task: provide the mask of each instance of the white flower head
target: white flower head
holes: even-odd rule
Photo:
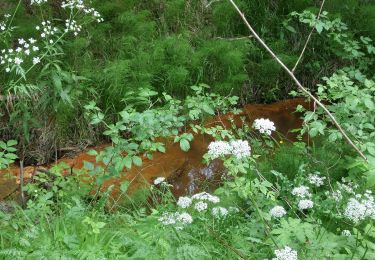
[[[375,221],[375,204],[374,199],[372,195],[368,193],[365,193],[362,199],[352,198],[350,198],[346,208],[344,212],[344,216],[350,220],[355,223],[357,223],[368,218],[374,219]]]
[[[165,183],[165,177],[157,177],[154,181],[154,185],[158,185],[164,183]]]
[[[33,64],[35,65],[39,63],[41,62],[39,61],[41,61],[39,57],[34,57],[33,60]]]
[[[299,211],[300,209],[301,211],[304,210],[308,209],[313,208],[314,203],[313,202],[313,201],[305,199],[301,200],[300,200],[298,204]]]
[[[220,198],[216,196],[210,194],[206,192],[201,192],[203,193],[198,193],[192,196],[192,199],[204,201],[209,201],[215,204],[219,202],[220,202]]]
[[[213,141],[215,142],[211,142],[208,147],[208,155],[212,158],[214,159],[217,158],[231,154],[232,150],[232,148],[228,142],[222,141]]]
[[[292,194],[298,197],[303,198],[307,198],[305,197],[309,198],[311,197],[311,193],[309,191],[309,187],[303,186],[298,186],[300,187],[296,187],[292,190]]]
[[[297,260],[298,258],[298,256],[297,251],[296,251],[291,248],[287,246],[284,247],[286,248],[277,250],[274,251],[276,258],[273,258],[273,260]]]
[[[197,202],[194,206],[195,209],[199,212],[206,210],[208,208],[208,204],[202,201],[198,201],[200,202]]]
[[[180,197],[179,198],[177,204],[179,207],[183,208],[187,208],[191,205],[192,201],[192,199],[188,197],[182,197],[184,196]]]
[[[17,65],[19,65],[23,63],[23,59],[22,59],[18,57],[17,56],[14,60],[14,63]]]
[[[176,219],[180,222],[185,225],[187,224],[191,224],[193,221],[193,219],[191,215],[185,212],[178,214]]]
[[[283,217],[286,213],[287,215],[286,209],[285,211],[284,207],[280,206],[277,206],[273,207],[270,211],[270,215],[275,218],[279,218]]]
[[[319,173],[314,173],[316,174],[309,174],[308,179],[309,183],[316,186],[316,187],[320,187],[320,186],[324,185],[324,181],[326,178],[325,176],[321,177]]]
[[[40,5],[44,3],[47,3],[49,1],[47,0],[31,0],[31,3],[30,1],[31,5],[35,5],[33,4],[37,5]]]
[[[229,211],[225,208],[221,207],[216,207],[212,209],[212,215],[216,218],[225,218],[227,216],[228,212]]]
[[[344,236],[348,237],[351,236],[351,232],[348,230],[342,230],[341,235]]]
[[[274,122],[273,122],[268,119],[260,118],[261,119],[256,119],[254,122],[253,127],[257,130],[262,134],[271,135],[273,130],[274,132],[276,129],[275,125],[274,127]]]
[[[251,153],[251,149],[248,143],[248,141],[236,140],[230,142],[231,150],[232,154],[238,159],[243,159],[241,158],[249,157]]]

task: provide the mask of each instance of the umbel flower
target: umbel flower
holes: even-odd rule
[[[165,181],[165,177],[157,177],[154,181],[154,185],[158,185],[163,183],[167,183]]]
[[[285,209],[281,206],[277,206],[273,207],[270,211],[270,215],[275,218],[280,218],[282,217],[287,213]]]
[[[300,209],[301,211],[304,210],[308,209],[313,208],[314,203],[313,202],[313,201],[306,199],[302,199],[304,200],[300,200],[298,204],[299,211]]]
[[[297,251],[296,251],[291,248],[287,246],[284,247],[286,248],[277,250],[274,251],[276,258],[273,258],[273,260],[297,260],[298,258]]]
[[[309,198],[311,197],[311,193],[309,191],[309,187],[303,186],[298,186],[300,187],[296,187],[292,190],[292,194],[300,198]]]
[[[256,119],[254,122],[253,127],[257,130],[262,134],[271,135],[274,130],[275,132],[276,128],[273,122],[268,119],[260,118],[261,119]]]
[[[370,218],[375,220],[375,204],[373,196],[371,195],[371,191],[366,191],[364,195],[357,194],[355,198],[350,198],[344,213],[344,216],[350,220],[355,223],[357,223],[367,218]]]
[[[234,140],[229,142],[223,141],[215,141],[210,143],[208,147],[208,155],[213,159],[214,159],[229,155],[232,155],[239,159],[245,158],[251,155],[251,148],[248,143],[248,141],[236,140]]]
[[[192,202],[192,199],[188,197],[179,197],[177,204],[178,206],[182,208],[186,208],[190,206]]]

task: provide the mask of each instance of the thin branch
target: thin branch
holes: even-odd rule
[[[296,69],[304,54],[308,44],[309,43],[313,33],[315,29],[315,27],[313,27],[310,32],[308,36],[302,51],[297,61],[292,70],[293,74]],[[325,0],[323,0],[321,4],[319,12],[316,18],[316,21],[319,21],[320,19],[321,14],[323,9],[324,3],[325,5]]]
[[[364,160],[367,161],[367,157],[363,153],[353,142],[348,136],[342,128],[335,118],[327,108],[313,95],[304,87],[302,85],[291,70],[287,67],[259,36],[249,23],[245,16],[234,2],[233,0],[229,0],[230,2],[239,14],[246,25],[253,35],[257,40],[271,55],[289,75],[295,82],[301,91],[315,101],[325,112],[331,120],[347,141],[349,145],[351,145]]]

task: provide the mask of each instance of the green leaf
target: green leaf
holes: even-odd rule
[[[123,158],[123,162],[126,168],[130,170],[132,166],[132,160],[131,156],[127,155],[129,156],[125,156],[127,157]]]
[[[120,186],[120,190],[124,193],[126,192],[129,186],[129,182],[127,181],[123,181],[125,182],[122,182]]]
[[[182,150],[186,152],[190,149],[190,145],[189,141],[185,139],[181,139],[180,142],[180,146],[181,150]]]
[[[12,146],[17,145],[18,141],[17,143],[17,140],[10,140],[7,142],[7,146]]]
[[[132,160],[133,160],[133,162],[135,165],[140,167],[141,165],[142,167],[142,159],[138,156],[134,156]]]
[[[97,156],[98,154],[99,153],[95,150],[91,150],[87,152],[88,155],[93,156]]]
[[[365,98],[367,99],[364,99],[364,102],[365,106],[371,110],[373,110],[375,106],[373,101],[369,98]]]

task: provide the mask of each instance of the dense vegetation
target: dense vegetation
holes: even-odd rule
[[[208,118],[231,111],[237,113],[242,104],[254,102],[272,102],[294,96],[304,96],[275,60],[255,41],[229,1],[145,0],[82,1],[78,0],[10,0],[0,4],[0,169],[8,169],[13,162],[48,163],[66,146],[85,147],[103,142],[112,142],[111,146],[99,152],[91,150],[99,164],[85,163],[85,169],[65,177],[66,165],[58,165],[37,175],[25,188],[27,204],[20,206],[7,202],[0,203],[0,257],[7,259],[298,259],[375,259],[375,200],[375,89],[374,72],[375,5],[365,0],[328,0],[320,11],[321,2],[312,0],[276,1],[235,1],[259,34],[289,68],[295,68],[295,76],[326,105],[353,142],[366,156],[367,162],[349,145],[320,106],[311,111],[299,105],[296,109],[303,113],[303,126],[297,130],[301,136],[308,134],[313,140],[289,143],[276,135],[274,123],[266,119],[258,119],[252,125],[208,126],[203,123]],[[152,159],[154,152],[165,152],[167,141],[178,143],[183,151],[189,151],[194,132],[209,135],[214,139],[202,159],[207,165],[218,159],[223,161],[226,171],[222,178],[222,185],[210,194],[202,193],[176,198],[172,195],[168,181],[158,177],[153,184],[131,195],[127,193],[129,182],[122,182],[120,200],[112,197],[113,186],[103,189],[105,181],[126,173],[126,169],[142,165],[144,158]],[[300,61],[299,56],[312,29],[313,34]]]

